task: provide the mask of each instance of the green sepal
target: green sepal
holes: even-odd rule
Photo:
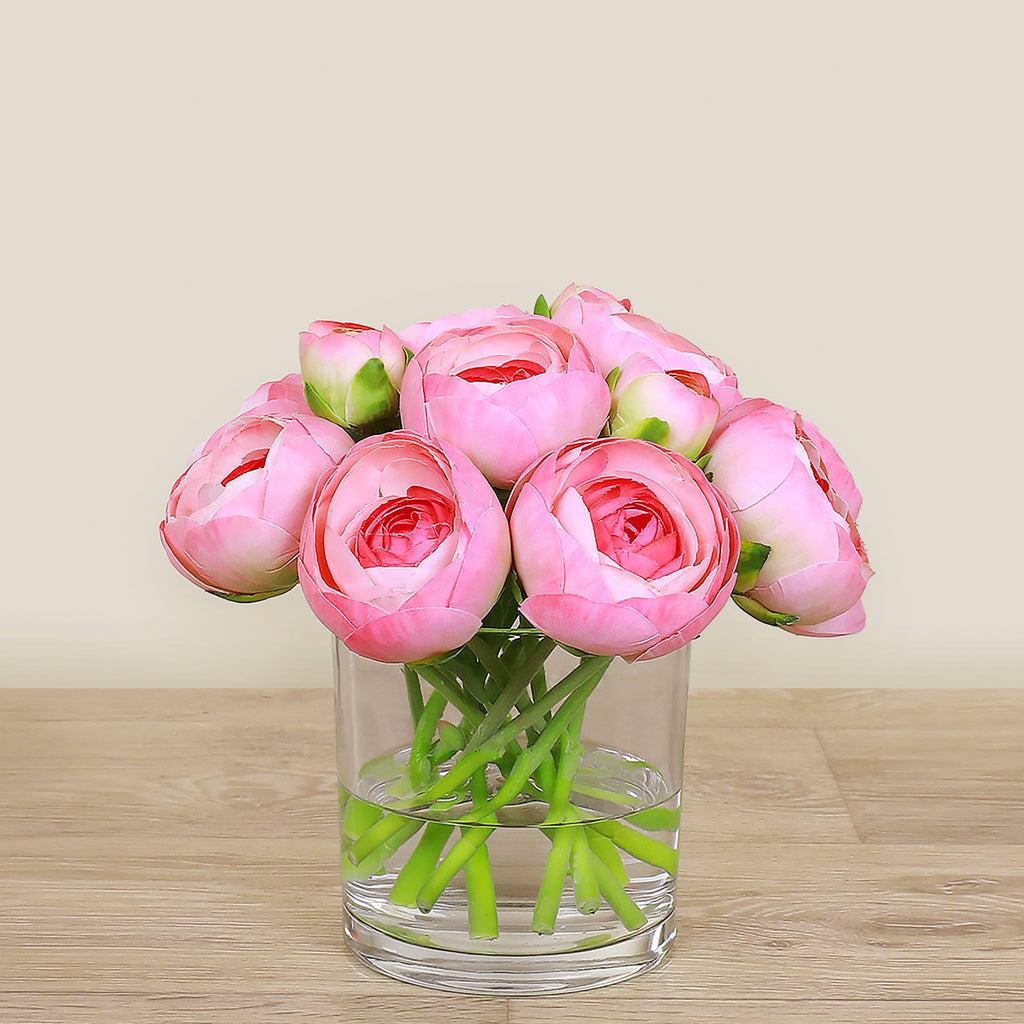
[[[733,589],[734,594],[744,594],[755,585],[757,575],[767,559],[771,550],[770,546],[754,542],[742,542],[737,567],[737,579]]]
[[[711,458],[711,454],[709,451],[699,458],[694,460],[694,464],[703,471],[706,467]]]
[[[789,614],[773,612],[763,606],[758,602],[744,595],[734,593],[731,598],[740,608],[759,621],[766,624],[776,626],[788,626],[798,621],[799,616]]]
[[[607,376],[606,380],[609,390],[613,390],[621,373],[621,367],[617,366],[612,369]]]
[[[337,415],[329,404],[311,383],[303,381],[304,395],[307,403],[314,414],[342,426],[346,425],[342,419]]]
[[[507,584],[513,595],[518,606],[521,606],[526,599],[526,595],[522,589],[518,576],[514,570],[510,573]]]
[[[415,668],[419,666],[431,666],[443,664],[457,658],[465,648],[465,644],[459,647],[442,653],[438,655],[422,659],[416,662],[406,663],[410,668]]]
[[[551,317],[551,311],[544,294],[539,294],[534,307],[534,314],[537,315],[549,318]]]
[[[670,432],[669,423],[657,417],[649,417],[614,430],[615,436],[642,439],[663,446],[667,444]]]
[[[406,366],[414,357],[414,353],[408,346],[403,346],[403,351],[405,356]]]
[[[582,659],[592,658],[594,657],[599,657],[590,652],[583,651],[562,643],[558,643],[557,646],[573,656]]]
[[[216,591],[206,591],[217,597],[237,603],[253,603],[282,595],[292,589],[296,585],[293,583],[286,587],[273,591],[257,594],[233,594]]]
[[[345,418],[350,425],[360,426],[381,419],[392,414],[397,407],[398,394],[391,382],[383,363],[379,358],[374,357],[365,362],[351,380],[345,402]]]

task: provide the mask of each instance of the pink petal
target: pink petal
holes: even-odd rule
[[[430,400],[427,412],[429,435],[449,442],[464,452],[483,474],[497,487],[511,488],[521,473],[538,458],[540,453],[532,435],[520,419],[481,400],[471,404],[456,398],[438,397]]]
[[[559,530],[543,498],[531,480],[527,480],[516,493],[516,499],[511,510],[510,522],[514,565],[527,593],[557,593],[565,590],[565,562],[562,556],[564,531]]]
[[[730,583],[719,591],[714,599],[706,608],[684,624],[680,629],[666,637],[640,654],[636,660],[650,660],[672,652],[695,639],[724,608],[730,597],[732,587]]]
[[[526,617],[540,629],[554,639],[576,649],[599,655],[624,656],[641,653],[659,640],[659,634],[646,617],[631,608],[620,605],[595,603],[577,595],[563,594],[544,594],[530,597],[523,603],[522,610]]]
[[[834,562],[810,566],[780,579],[767,586],[756,585],[748,595],[773,611],[799,615],[801,627],[818,624],[845,612],[859,599],[865,587],[870,570],[865,571],[861,564],[849,562]]]
[[[707,468],[712,475],[715,486],[726,496],[730,509],[734,512],[749,508],[770,493],[788,477],[797,458],[796,451],[797,445],[794,422],[788,411],[757,399],[743,401],[722,417],[711,438]]]
[[[388,663],[411,663],[438,656],[461,646],[474,636],[481,623],[480,618],[467,612],[451,608],[403,608],[395,612],[383,615],[352,632],[344,641],[348,649],[361,656]]]
[[[815,624],[807,625],[799,622],[782,628],[791,633],[803,636],[810,636],[831,637],[855,634],[863,629],[866,623],[866,618],[862,602],[858,602],[846,611],[834,617]]]
[[[295,560],[298,552],[298,540],[272,523],[261,520],[235,516],[223,516],[200,524],[178,519],[167,523],[165,529],[166,540],[175,550],[179,559],[197,577],[215,589],[238,594],[254,594],[283,589],[297,581]]]
[[[607,420],[610,403],[610,393],[604,380],[594,372],[570,372],[563,374],[548,374],[504,387],[490,399],[489,404],[507,410],[522,422],[531,435],[538,455],[547,453],[570,441],[583,437],[596,437]]]
[[[826,495],[816,483],[805,466],[797,459],[788,477],[767,496],[745,510],[734,513],[743,541],[767,544],[773,549],[758,576],[759,581],[764,585],[811,565],[834,560],[839,556],[839,531],[848,532],[845,520],[834,511]],[[727,500],[732,494],[723,488]],[[713,481],[718,485],[717,474]]]
[[[814,443],[826,468],[830,485],[846,503],[851,517],[856,520],[862,505],[862,498],[849,469],[831,444],[821,433],[815,425],[805,418],[801,417],[802,427]]]

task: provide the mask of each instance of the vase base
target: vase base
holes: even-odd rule
[[[568,993],[611,985],[646,972],[656,966],[666,955],[675,936],[674,914],[616,942],[584,949],[550,954],[509,955],[459,952],[412,943],[388,934],[346,913],[346,938],[349,949],[361,961],[378,972],[396,979],[436,990],[479,995],[518,996]]]

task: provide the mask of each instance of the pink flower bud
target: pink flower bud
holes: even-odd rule
[[[735,515],[743,541],[771,546],[770,554],[744,597],[775,615],[798,616],[796,621],[782,627],[800,635],[840,635],[860,630],[865,623],[860,597],[872,572],[855,520],[861,497],[846,466],[816,428],[797,413],[763,399],[745,399],[720,421],[712,438],[707,469]]]
[[[347,428],[359,428],[394,416],[398,408],[398,392],[405,369],[406,355],[400,338],[386,326],[379,330],[357,324],[315,320],[300,336],[300,362],[307,401],[316,414]]]
[[[720,409],[705,376],[693,370],[678,369],[662,370],[647,357],[641,355],[626,361],[623,369],[616,377],[612,390],[611,431],[617,436],[646,438],[693,459],[699,456],[718,421]]]

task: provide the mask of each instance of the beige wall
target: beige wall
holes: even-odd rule
[[[167,565],[155,532],[169,488],[192,446],[228,416],[257,383],[296,369],[296,332],[315,317],[404,324],[471,306],[552,296],[570,279],[609,288],[735,366],[744,392],[796,406],[818,424],[849,461],[866,497],[861,524],[877,574],[868,589],[866,633],[837,641],[799,639],[764,628],[731,608],[703,636],[694,655],[694,685],[1007,685],[1021,682],[1020,573],[1022,313],[1021,5],[1012,3],[708,4],[533,3],[339,4],[110,3],[5,5],[3,251],[6,428],[0,633],[4,685],[315,685],[328,683],[327,638],[297,593],[256,606],[231,606],[192,589]]]

